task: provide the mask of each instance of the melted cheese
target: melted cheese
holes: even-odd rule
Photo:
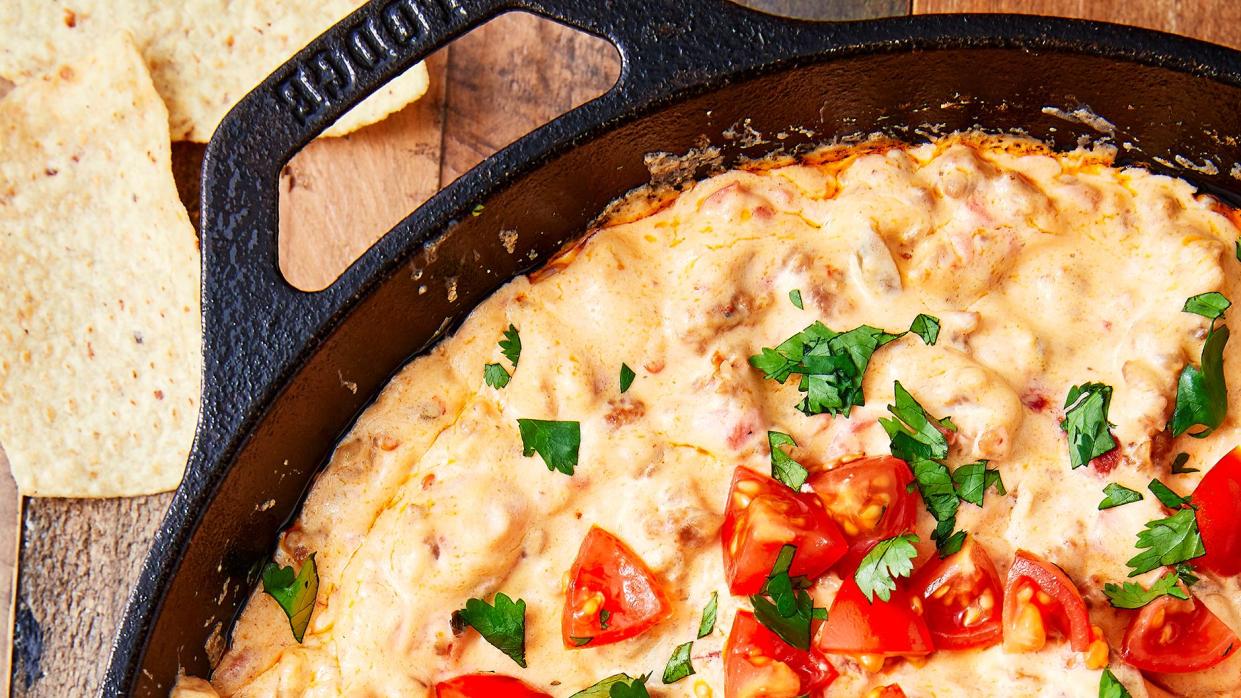
[[[1053,154],[1030,142],[962,137],[919,147],[868,148],[808,163],[713,176],[644,218],[602,229],[533,278],[517,278],[476,309],[456,335],[402,370],[342,442],[277,555],[286,564],[316,551],[322,582],[305,644],[293,644],[285,618],[271,598],[255,592],[211,681],[221,696],[421,696],[437,681],[471,671],[499,671],[565,696],[613,673],[659,673],[676,645],[693,638],[701,609],[714,590],[721,599],[717,629],[693,645],[694,676],[653,695],[724,695],[721,650],[735,612],[748,603],[727,593],[718,534],[733,468],[769,469],[765,432],[772,428],[794,435],[804,464],[821,469],[854,454],[887,454],[888,440],[878,423],[898,379],[935,415],[951,415],[960,430],[954,460],[989,459],[1002,470],[1009,497],[988,496],[984,508],[962,505],[959,524],[987,548],[1003,575],[1019,546],[1061,564],[1083,591],[1093,617],[1116,649],[1127,617],[1109,607],[1100,586],[1123,577],[1143,523],[1163,515],[1153,498],[1101,513],[1096,507],[1109,480],[1140,490],[1153,475],[1188,493],[1201,474],[1173,476],[1151,464],[1183,364],[1198,357],[1206,322],[1180,310],[1187,296],[1217,290],[1241,300],[1232,242],[1241,234],[1226,210],[1182,181],[1112,166],[1100,153]],[[1097,696],[1098,676],[1059,640],[1038,653],[940,651],[919,665],[893,660],[876,676],[843,657],[831,658],[843,674],[828,695],[857,696],[873,685],[900,683],[910,698],[950,696]],[[615,533],[640,555],[666,586],[675,610],[671,618],[636,639],[568,652],[561,641],[562,578],[592,524]],[[801,415],[795,386],[765,381],[746,359],[818,319],[839,331],[865,323],[899,332],[921,311],[943,319],[942,338],[931,348],[911,336],[878,350],[864,379],[866,403],[847,418]],[[1089,468],[1071,471],[1057,410],[1069,387],[1090,380],[1116,386],[1111,417],[1125,457],[1106,478]],[[491,597],[497,590],[526,600],[528,669],[521,669],[472,631],[454,638],[449,615],[470,597]],[[549,472],[538,458],[524,458],[515,419],[524,417],[581,421],[581,462],[574,477]],[[1187,696],[1241,694],[1240,654],[1209,671],[1160,681]],[[496,343],[510,322],[520,330],[524,353],[508,387],[494,391],[482,382],[483,364],[502,360]],[[1176,443],[1203,470],[1241,439],[1235,389],[1228,421],[1211,439]],[[1241,604],[1237,581],[1205,577],[1195,591],[1237,630]],[[1136,698],[1149,694],[1138,674],[1113,655],[1113,668]],[[1225,352],[1230,383],[1241,387],[1241,341]],[[616,376],[623,361],[638,372],[630,391],[619,395]],[[830,572],[816,591],[826,606],[836,585]],[[801,289],[804,311],[787,301],[791,289]],[[918,531],[926,541],[932,522],[921,512]],[[208,692],[204,682],[185,682],[182,689]]]

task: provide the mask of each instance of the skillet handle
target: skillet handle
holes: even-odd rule
[[[609,40],[620,53],[622,68],[617,84],[604,96],[543,128],[560,131],[567,138],[588,120],[606,124],[623,112],[727,67],[732,53],[726,46],[765,47],[781,28],[787,37],[798,23],[766,15],[720,0],[372,0],[306,46],[245,97],[224,118],[204,153],[202,211],[203,307],[205,358],[202,433],[218,438],[243,432],[243,423],[257,418],[253,408],[264,403],[326,334],[332,323],[363,293],[370,278],[355,265],[325,290],[309,294],[288,285],[278,267],[278,172],[294,154],[356,104],[409,67],[470,30],[507,11],[524,10]],[[362,257],[390,261],[394,250],[379,243]]]

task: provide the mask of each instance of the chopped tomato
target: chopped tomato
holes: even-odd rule
[[[1123,460],[1121,449],[1117,446],[1092,460],[1089,464],[1100,474],[1106,475],[1111,472]]]
[[[1005,650],[1011,652],[1037,651],[1045,645],[1049,627],[1067,637],[1073,650],[1083,652],[1088,650],[1092,641],[1092,630],[1084,601],[1071,579],[1057,566],[1036,555],[1019,549],[1010,568],[1004,595],[1003,614],[1003,637]]]
[[[721,531],[725,570],[731,592],[740,595],[752,595],[760,591],[783,545],[792,544],[798,548],[789,575],[813,579],[823,574],[845,553],[847,546],[838,528],[831,520],[817,494],[795,492],[776,480],[739,466],[735,471]]]
[[[1198,507],[1196,517],[1206,554],[1192,562],[1196,567],[1222,575],[1229,576],[1241,573],[1241,447],[1229,452],[1208,471],[1192,495],[1192,501]]]
[[[549,694],[531,688],[523,682],[515,678],[495,674],[482,673],[459,676],[435,685],[435,698],[550,698]]]
[[[850,573],[844,581],[818,634],[816,645],[821,652],[832,654],[845,654],[857,656],[866,668],[876,670],[882,666],[882,658],[890,656],[917,656],[929,654],[935,647],[923,615],[921,599],[911,594],[899,585],[886,602],[877,597],[868,602]]]
[[[866,698],[907,698],[905,693],[898,684],[891,684],[875,688],[866,694]]]
[[[600,528],[592,527],[585,538],[570,571],[562,620],[563,642],[567,648],[595,646],[617,642],[642,633],[670,615],[671,607],[658,581],[640,558],[616,537]]]
[[[1194,596],[1187,601],[1163,596],[1144,606],[1128,625],[1123,639],[1122,656],[1127,662],[1142,670],[1164,673],[1181,673],[1202,670],[1220,663],[1234,652],[1238,645],[1238,636]]]
[[[991,646],[1001,641],[1002,633],[1001,615],[1003,594],[1001,581],[994,565],[986,551],[970,535],[959,551],[943,559],[932,558],[913,577],[911,591],[922,598],[925,618],[937,649],[962,649]]]
[[[773,632],[759,623],[752,612],[739,611],[736,616],[724,650],[725,666],[725,698],[789,698],[822,692],[838,676],[835,668],[815,650],[803,651],[788,645]]]
[[[830,516],[840,528],[851,547],[846,559],[837,565],[849,569],[855,568],[868,548],[875,542],[911,530],[915,522],[919,506],[919,495],[908,488],[913,480],[912,471],[905,462],[890,456],[883,456],[860,459],[814,475],[808,482],[821,499]]]

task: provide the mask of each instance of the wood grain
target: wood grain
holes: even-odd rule
[[[602,42],[523,15],[507,15],[474,32],[430,60],[432,90],[423,100],[382,122],[345,138],[316,141],[290,162],[282,178],[280,262],[290,281],[302,289],[322,288],[396,221],[442,186],[523,133],[606,90],[617,73],[616,53]],[[24,542],[20,551],[19,614],[27,643],[13,663],[14,694],[39,698],[88,695],[96,691],[103,673],[109,644],[147,547],[170,496],[124,500],[28,500],[24,506]],[[914,11],[1019,11],[1121,21],[1237,44],[1241,37],[1232,33],[1241,23],[1241,4],[1231,0],[913,0]],[[784,15],[828,19],[850,19],[906,13],[909,0],[745,0],[745,4]],[[181,195],[196,222],[201,145],[177,144],[174,148],[174,169]],[[15,530],[19,509],[10,481],[0,480],[0,535]],[[0,586],[10,575],[13,545],[0,546]],[[40,634],[41,652],[29,641]]]
[[[1003,12],[1048,15],[1114,22],[1171,32],[1235,47],[1241,47],[1241,3],[1234,0],[912,0],[914,14],[961,12]]]

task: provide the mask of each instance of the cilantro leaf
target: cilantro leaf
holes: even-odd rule
[[[600,608],[599,615],[600,626],[601,630],[607,630],[609,627],[609,623],[612,613],[604,608]]]
[[[945,458],[948,453],[948,443],[942,430],[956,431],[949,418],[938,420],[928,416],[924,409],[897,380],[894,386],[894,405],[889,405],[888,409],[896,418],[880,418],[879,422],[890,438],[890,449],[893,455],[909,463],[921,459],[936,460]]]
[[[784,545],[780,551],[761,593],[750,597],[756,620],[780,637],[787,645],[807,651],[810,646],[812,620],[819,618],[821,609],[814,608],[812,600],[805,588],[810,584],[804,577],[791,578],[788,573],[797,549],[792,545]]]
[[[938,545],[938,556],[942,559],[959,552],[965,540],[967,535],[966,531],[961,530],[954,533],[945,540],[942,545]]]
[[[1188,594],[1178,586],[1179,579],[1176,572],[1167,572],[1147,590],[1137,583],[1125,582],[1121,585],[1110,583],[1104,584],[1104,592],[1113,607],[1127,609],[1135,609],[1143,607],[1161,596],[1168,595],[1184,600],[1189,598]]]
[[[1223,421],[1227,412],[1227,391],[1223,367],[1223,350],[1229,338],[1229,329],[1225,326],[1214,328],[1214,320],[1203,346],[1200,358],[1200,366],[1186,365],[1182,370],[1178,382],[1175,406],[1168,425],[1173,437],[1186,433],[1195,438],[1204,438],[1213,432]],[[1201,430],[1193,432],[1188,430],[1199,425]]]
[[[697,636],[700,639],[705,637],[713,631],[716,621],[718,609],[718,592],[712,592],[711,598],[703,610]]]
[[[1181,311],[1198,315],[1213,320],[1218,319],[1231,306],[1231,302],[1222,294],[1218,292],[1209,292],[1189,297],[1185,303]]]
[[[961,465],[952,472],[952,478],[959,498],[976,506],[982,507],[985,493],[988,488],[994,488],[997,495],[1002,496],[1007,494],[998,469],[987,468],[989,461],[983,460],[977,462]]]
[[[804,306],[801,293],[799,289],[794,289],[789,292],[789,296],[790,301],[796,308],[804,310]]]
[[[507,386],[511,379],[510,374],[498,363],[490,363],[485,365],[484,370],[484,375],[485,383],[492,388],[501,389]]]
[[[946,465],[928,459],[920,458],[911,463],[916,483],[928,511],[938,523],[932,535],[941,551],[951,538],[956,524],[956,515],[959,508],[959,499],[952,478]]]
[[[626,392],[632,384],[636,376],[635,372],[626,364],[622,363],[619,376],[619,381],[620,391],[622,394]]]
[[[529,419],[517,419],[523,447],[523,456],[529,457],[538,452],[550,471],[559,471],[567,475],[573,475],[578,461],[581,436],[580,431],[580,423],[576,421],[560,421]]]
[[[1179,452],[1171,464],[1171,474],[1186,474],[1200,471],[1196,468],[1189,468],[1185,467],[1190,458],[1189,454],[1184,452]]]
[[[503,334],[504,338],[498,344],[503,355],[510,361],[514,368],[517,367],[522,348],[520,337],[518,331],[511,323],[508,328]]]
[[[929,346],[933,346],[936,342],[940,332],[940,320],[936,317],[924,314],[918,314],[912,323],[909,331],[921,337],[924,343]]]
[[[1136,546],[1141,552],[1126,563],[1131,570],[1128,576],[1133,577],[1159,567],[1172,565],[1202,556],[1205,551],[1198,527],[1194,509],[1186,508],[1178,511],[1170,517],[1147,522],[1143,531],[1139,532]]]
[[[912,571],[917,552],[913,545],[920,540],[916,534],[904,534],[880,541],[866,554],[854,574],[854,580],[869,602],[873,602],[875,595],[885,602],[889,601],[891,592],[896,588],[895,581],[896,577],[908,577]]]
[[[1235,241],[1235,255],[1238,261],[1241,261],[1241,239]]]
[[[1113,482],[1108,484],[1104,488],[1105,498],[1098,504],[1098,510],[1104,510],[1130,503],[1142,500],[1143,496],[1141,493]]]
[[[794,439],[787,434],[775,431],[768,431],[772,477],[784,484],[794,491],[799,491],[809,475],[807,469],[789,455],[780,446],[796,446]]]
[[[817,321],[774,348],[762,348],[760,354],[749,357],[750,365],[764,373],[764,377],[784,384],[793,373],[800,376],[798,390],[805,395],[796,407],[806,415],[827,413],[847,416],[852,407],[864,404],[862,377],[875,350],[904,335],[888,333],[875,327],[864,325],[839,334]]]
[[[1191,503],[1189,497],[1183,497],[1177,494],[1157,479],[1152,479],[1148,485],[1148,488],[1163,505],[1171,509],[1178,509],[1183,506]]]
[[[696,673],[691,662],[691,652],[693,641],[689,641],[677,646],[665,667],[662,677],[662,681],[665,685],[674,683]]]
[[[1180,580],[1187,586],[1192,586],[1199,581],[1199,577],[1195,574],[1193,565],[1188,562],[1182,562],[1175,565],[1174,569]]]
[[[467,600],[465,608],[457,611],[454,615],[464,624],[474,628],[487,642],[501,651],[521,667],[526,668],[525,649],[525,617],[526,603],[520,599],[515,602],[503,593],[497,593],[491,606],[481,599],[471,598]]]
[[[280,566],[274,563],[267,563],[261,572],[263,591],[274,599],[287,616],[294,639],[301,644],[313,612],[319,583],[315,553],[312,553],[302,565],[300,570],[295,574],[292,566]]]
[[[572,694],[571,698],[650,698],[644,684],[650,675],[644,675],[634,679],[626,674],[621,673],[610,676],[585,689]]]
[[[1118,447],[1109,430],[1108,414],[1113,388],[1101,383],[1087,383],[1070,389],[1064,406],[1066,411],[1060,427],[1068,434],[1071,467],[1075,469]]]
[[[1131,698],[1131,694],[1127,690],[1114,675],[1109,668],[1104,668],[1100,676],[1099,693],[1099,698]]]

